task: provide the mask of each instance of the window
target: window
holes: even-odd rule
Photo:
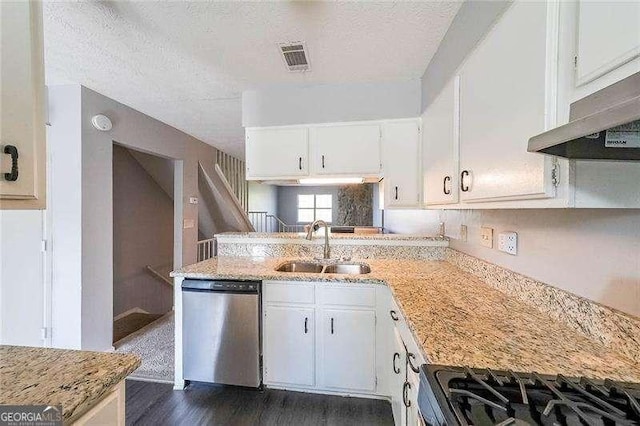
[[[328,223],[332,222],[332,194],[300,194],[298,197],[298,223],[310,223],[316,220],[323,220]]]

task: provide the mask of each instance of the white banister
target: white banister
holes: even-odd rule
[[[197,260],[198,262],[206,260],[214,257],[215,253],[215,239],[213,238],[204,240],[198,241],[197,246]]]

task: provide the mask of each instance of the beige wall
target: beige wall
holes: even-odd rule
[[[445,221],[452,248],[499,265],[522,274],[636,316],[640,316],[640,210],[549,209],[545,210],[529,210],[385,211],[385,224],[389,231],[407,233],[436,233],[440,221]],[[497,251],[497,234],[502,231],[518,231],[519,240],[518,255],[513,256]],[[494,248],[490,249],[480,246],[480,226],[488,226],[494,228]],[[460,223],[468,226],[468,242],[458,240]]]
[[[145,170],[128,150],[116,145],[113,150],[113,315],[116,316],[134,308],[139,308],[152,313],[166,313],[172,308],[173,302],[172,288],[149,273],[146,269],[147,264],[163,273],[172,269],[173,261],[173,201]]]

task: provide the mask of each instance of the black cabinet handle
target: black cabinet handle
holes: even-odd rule
[[[299,157],[299,170],[302,170],[302,157]]]
[[[322,164],[322,168],[325,168],[325,157],[326,156],[322,155],[321,160]]]
[[[449,182],[451,181],[451,177],[449,176],[445,176],[443,182],[443,191],[445,195],[449,195],[451,194],[451,190],[449,189],[448,191],[447,186],[447,182]]]
[[[461,173],[460,189],[464,192],[468,192],[469,190],[469,185],[465,186],[464,181],[465,176],[469,176],[469,172],[467,170],[463,170]]]
[[[331,334],[334,334],[334,318],[331,318]]]
[[[390,310],[390,314],[391,318],[395,321],[398,321],[399,318],[397,314],[394,310]]]
[[[307,334],[308,332],[308,317],[305,317],[304,326],[304,333]]]
[[[16,146],[10,145],[6,145],[3,150],[4,154],[9,154],[11,157],[11,173],[5,173],[4,176],[7,181],[17,181],[19,173],[18,170],[18,150]]]
[[[411,402],[408,398],[408,390],[412,389],[411,388],[411,384],[407,381],[406,381],[403,386],[403,402],[406,408],[411,407]]]
[[[400,368],[398,367],[396,367],[396,359],[398,359],[400,358],[400,354],[396,352],[393,356],[393,370],[395,374],[400,374]]]
[[[398,186],[395,186],[395,200],[398,200]]]
[[[411,369],[414,373],[418,373],[420,372],[419,368],[415,367],[412,361],[413,358],[415,361],[415,355],[412,353],[408,353],[408,363]]]

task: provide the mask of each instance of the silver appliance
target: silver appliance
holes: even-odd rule
[[[640,72],[639,72],[571,104],[569,123],[542,133],[529,139],[528,151],[544,153],[574,159],[617,160],[640,161]]]
[[[182,285],[183,307],[183,372],[185,380],[254,387],[260,387],[262,382],[261,363],[261,340],[260,303],[261,281],[191,280],[187,278]]]

